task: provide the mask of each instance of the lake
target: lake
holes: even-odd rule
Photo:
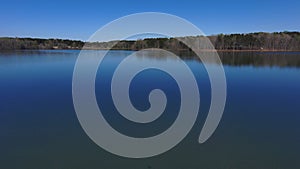
[[[171,150],[154,157],[143,159],[130,159],[114,155],[97,146],[86,134],[79,123],[74,109],[72,97],[72,78],[75,63],[80,51],[74,50],[30,50],[26,51],[0,51],[0,167],[7,169],[40,169],[55,168],[59,169],[100,168],[125,169],[129,168],[144,169],[169,168],[175,169],[179,168],[194,169],[198,168],[215,169],[278,169],[283,168],[300,169],[300,52],[224,52],[220,54],[224,67],[227,83],[227,99],[224,113],[221,122],[212,137],[203,144],[198,144],[198,137],[205,120],[210,104],[210,85],[208,75],[203,65],[199,60],[184,56],[184,60],[193,72],[198,84],[201,100],[199,114],[195,125],[185,139]],[[122,60],[133,51],[110,51],[107,58],[103,59],[103,66],[99,68],[96,79],[96,94],[98,103],[104,113],[103,115],[116,131],[136,137],[148,137],[161,133],[171,125],[177,117],[179,91],[175,81],[167,74],[154,69],[142,72],[133,79],[130,89],[132,93],[131,101],[138,110],[145,110],[149,108],[148,95],[153,88],[159,88],[165,91],[168,101],[165,113],[158,120],[147,124],[141,124],[128,121],[120,115],[114,107],[110,92],[110,84],[112,75],[115,69]],[[150,62],[160,62],[171,65],[167,60],[151,56],[140,58]]]

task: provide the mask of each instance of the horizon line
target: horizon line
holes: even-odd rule
[[[276,33],[300,33],[300,30],[286,30],[282,31],[276,31],[272,32],[262,31],[246,32],[242,33],[241,32],[231,33],[221,33],[206,35],[186,36],[181,36],[184,37],[190,37],[203,36],[207,37],[211,36],[226,35],[245,34],[265,33],[273,34]],[[51,40],[66,40],[75,41],[88,42],[87,40],[77,39],[64,38],[54,37],[48,37],[50,38],[43,37],[39,37],[21,36],[1,36],[0,39],[7,38],[18,39],[16,38],[25,39],[34,39]],[[117,40],[104,41],[102,42],[119,41],[134,41],[148,39],[166,38],[180,38],[178,37],[162,37],[156,36],[158,37],[149,37],[133,39]],[[94,42],[98,42],[102,43],[100,41],[96,41]]]

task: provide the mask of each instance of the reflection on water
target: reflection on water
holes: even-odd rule
[[[268,66],[289,67],[300,67],[300,52],[219,52],[219,55],[223,63],[223,64],[227,65],[240,66],[245,66],[249,65],[254,66]]]
[[[139,168],[152,169],[166,168],[174,169],[188,168],[192,169],[201,168],[221,169],[228,168],[244,169],[263,168],[267,169],[282,168],[300,169],[299,157],[300,153],[300,103],[300,76],[299,61],[300,53],[259,53],[255,52],[231,53],[220,53],[226,74],[228,93],[224,115],[218,128],[212,137],[204,144],[198,144],[197,140],[207,114],[210,103],[210,85],[207,73],[201,62],[191,59],[184,59],[195,75],[199,88],[201,100],[198,120],[190,133],[177,147],[156,157],[145,159],[130,159],[118,157],[107,152],[95,145],[83,131],[76,117],[72,101],[72,76],[75,63],[79,51],[64,50],[60,51],[24,51],[0,52],[0,168],[16,169],[23,168],[106,168],[120,169]],[[142,137],[159,133],[168,128],[176,118],[176,112],[179,108],[178,87],[173,79],[165,73],[155,70],[146,71],[136,76],[131,85],[131,98],[134,106],[141,110],[147,109],[149,105],[147,101],[149,91],[154,88],[159,88],[166,92],[168,98],[167,111],[160,121],[144,126],[129,123],[115,112],[110,94],[110,87],[111,76],[119,62],[133,51],[110,51],[97,75],[96,82],[96,97],[103,100],[99,105],[108,121],[118,130],[125,133],[129,130],[131,135]],[[166,64],[172,64],[167,60],[142,55],[141,59],[146,59],[150,62],[155,59]],[[138,65],[139,59],[135,59]]]
[[[218,52],[218,54],[221,60],[224,65],[241,66],[252,66],[261,67],[268,66],[273,67],[271,66],[284,67],[300,67],[300,52],[245,52],[247,51],[241,52],[236,52]],[[189,51],[176,51],[175,54],[186,60],[193,60],[201,62],[201,61],[193,52]],[[149,57],[153,59],[157,59],[164,60],[164,57],[159,55],[151,56],[153,55],[140,55],[141,58]],[[203,55],[207,56],[212,55],[215,53],[211,52],[200,52],[200,55]]]

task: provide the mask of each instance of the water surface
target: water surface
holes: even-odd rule
[[[135,168],[188,168],[192,169],[201,168],[223,169],[230,168],[245,169],[263,168],[267,169],[282,168],[300,168],[299,158],[300,150],[300,53],[294,52],[275,52],[263,53],[259,52],[229,53],[220,53],[224,66],[227,82],[227,101],[223,117],[219,126],[213,136],[203,144],[198,144],[197,140],[207,114],[210,104],[210,85],[207,73],[202,63],[197,60],[186,57],[185,61],[189,65],[197,80],[201,98],[201,106],[196,124],[186,138],[177,146],[171,150],[158,156],[146,159],[127,159],[110,154],[99,147],[84,133],[76,117],[72,100],[72,77],[75,61],[80,51],[64,50],[45,50],[41,51],[0,51],[0,166],[7,169],[28,168],[32,169],[37,168],[114,168],[118,169]],[[175,120],[180,101],[178,87],[173,79],[168,74],[155,70],[149,70],[138,74],[131,84],[132,102],[137,109],[144,110],[150,107],[147,101],[149,92],[155,87],[164,90],[168,98],[167,112],[156,121],[143,125],[130,122],[120,116],[114,107],[110,94],[110,86],[111,76],[117,66],[131,51],[111,51],[98,72],[96,80],[96,92],[98,103],[109,123],[118,131],[136,137],[147,137],[163,132]],[[158,61],[170,64],[164,59],[149,56],[141,58],[150,61]]]

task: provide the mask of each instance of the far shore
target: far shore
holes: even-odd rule
[[[259,32],[239,34],[222,34],[207,36],[189,36],[174,38],[148,38],[132,40],[127,40],[100,42],[87,42],[79,40],[59,39],[50,39],[7,37],[0,37],[0,50],[21,50],[26,49],[30,50],[35,49],[67,49],[78,50],[82,49],[93,50],[134,50],[132,51],[144,49],[155,48],[168,50],[176,52],[191,52],[190,47],[183,42],[193,42],[198,45],[197,48],[203,52],[207,51],[230,52],[300,52],[300,32],[291,32],[285,31],[283,32],[275,32],[271,33],[265,32]]]
[[[122,51],[120,50],[129,51],[137,51],[139,50],[125,49],[115,49],[100,48],[102,49],[96,48],[87,48],[83,49],[73,48],[59,49],[55,48],[57,49],[20,49],[4,50],[0,50],[0,52],[3,51],[38,51],[47,50],[51,50],[55,51],[56,50],[89,50],[109,50]],[[200,50],[200,52],[300,52],[300,50]],[[188,52],[188,50],[178,50],[176,51],[183,52]],[[164,50],[168,50],[166,49],[161,49]],[[151,49],[150,47],[149,49]]]

